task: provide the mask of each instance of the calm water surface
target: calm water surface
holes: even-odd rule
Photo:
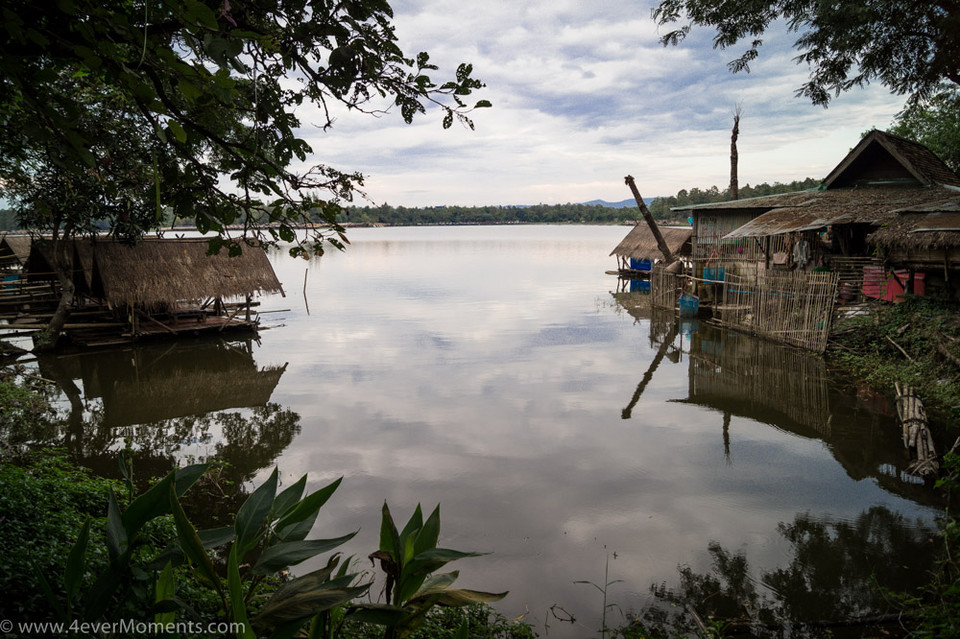
[[[321,513],[314,535],[326,538],[361,529],[348,551],[365,557],[378,543],[380,505],[388,501],[396,519],[405,521],[418,501],[428,510],[442,503],[442,546],[494,554],[459,562],[461,587],[512,592],[498,607],[510,617],[525,615],[543,636],[591,636],[599,625],[601,594],[578,579],[602,584],[609,561],[609,599],[628,612],[651,603],[650,584],[678,584],[678,565],[706,575],[723,553],[744,555],[755,580],[802,576],[808,590],[830,591],[838,579],[813,570],[815,561],[830,563],[856,581],[878,568],[843,563],[853,547],[868,545],[879,536],[920,538],[938,510],[931,490],[906,478],[896,422],[882,404],[831,390],[822,362],[784,349],[651,313],[642,294],[617,294],[618,280],[603,272],[617,265],[608,254],[627,231],[625,227],[515,226],[352,229],[348,251],[304,262],[277,252],[271,258],[287,294],[262,299],[265,326],[260,342],[172,344],[41,362],[44,373],[73,384],[73,406],[99,421],[68,435],[94,466],[112,467],[111,454],[128,435],[143,452],[142,467],[161,469],[189,457],[231,460],[240,479],[257,484],[277,465],[286,484],[309,472],[313,490],[341,475],[344,485]],[[812,529],[826,531],[828,543],[808,557]],[[556,604],[577,618],[576,624],[563,623]]]

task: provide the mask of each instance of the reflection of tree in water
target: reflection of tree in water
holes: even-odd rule
[[[218,340],[174,343],[66,356],[43,357],[38,361],[43,376],[56,382],[69,402],[69,412],[53,431],[34,434],[33,443],[65,447],[75,459],[104,476],[118,476],[117,452],[125,448],[134,450],[134,475],[141,488],[152,478],[166,474],[181,461],[226,461],[220,474],[223,485],[242,496],[243,486],[260,470],[271,465],[300,431],[300,415],[268,400],[287,366],[257,367],[250,342],[230,343]],[[75,380],[82,380],[83,394]]]
[[[651,591],[660,603],[647,610],[634,622],[652,636],[664,636],[674,632],[698,632],[712,620],[723,622],[729,631],[760,637],[822,637],[827,630],[839,637],[844,629],[859,637],[863,627],[896,620],[885,616],[893,607],[883,592],[912,592],[922,586],[935,560],[934,530],[904,521],[902,516],[878,505],[862,513],[853,521],[830,521],[799,513],[791,524],[780,523],[777,531],[792,545],[793,555],[790,565],[763,573],[758,581],[751,576],[748,561],[743,552],[733,554],[714,542],[708,546],[713,566],[710,573],[700,575],[687,566],[679,566],[680,584],[671,589],[664,583],[651,585]]]

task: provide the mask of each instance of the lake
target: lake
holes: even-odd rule
[[[260,341],[186,341],[40,360],[41,373],[62,383],[76,419],[64,438],[92,466],[111,473],[125,436],[140,450],[139,473],[161,473],[179,460],[218,458],[231,462],[233,476],[253,488],[278,465],[285,486],[307,473],[313,490],[343,475],[343,485],[322,511],[313,536],[330,537],[361,529],[345,551],[365,558],[378,544],[380,509],[385,500],[402,526],[418,502],[427,510],[441,503],[441,546],[493,554],[459,561],[459,587],[511,592],[497,607],[510,618],[522,616],[544,636],[599,636],[603,594],[586,580],[602,586],[608,569],[609,625],[654,603],[651,585],[676,594],[716,580],[729,586],[734,558],[746,563],[754,598],[796,620],[872,611],[865,592],[871,575],[905,584],[923,580],[938,499],[931,489],[906,475],[899,425],[884,398],[837,385],[820,359],[711,327],[705,321],[683,321],[651,311],[645,295],[621,291],[610,252],[628,230],[625,226],[543,226],[351,228],[349,249],[306,261],[275,250],[270,256],[287,296],[263,297]]]

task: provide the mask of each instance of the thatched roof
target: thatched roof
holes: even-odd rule
[[[939,184],[960,186],[960,178],[938,157],[922,144],[881,131],[873,130],[863,137],[860,141],[824,180],[824,187],[828,189],[844,187],[864,182],[905,181],[921,185]]]
[[[866,238],[869,242],[890,248],[921,250],[960,248],[960,195],[952,199],[925,206],[914,206],[901,210],[895,218]]]
[[[626,258],[650,260],[662,259],[663,257],[653,233],[646,222],[641,222],[636,224],[624,238],[610,254]],[[683,249],[689,242],[693,232],[691,228],[685,227],[660,227],[661,233],[669,249],[676,256],[684,253]]]
[[[30,253],[31,241],[30,236],[24,235],[13,235],[5,234],[0,237],[0,256],[7,255],[12,255],[21,265],[25,263]]]
[[[236,257],[229,257],[225,248],[217,255],[207,255],[208,240],[198,239],[146,239],[133,246],[102,239],[74,239],[70,255],[74,269],[75,281],[89,293],[117,306],[125,305],[147,307],[171,305],[179,301],[195,301],[213,297],[226,298],[281,291],[281,286],[262,247],[258,245],[244,246],[242,254]],[[35,241],[30,260],[30,269],[50,271],[50,243]]]
[[[877,226],[891,222],[901,210],[910,207],[936,206],[957,197],[960,192],[957,188],[946,186],[896,188],[884,187],[842,189],[806,192],[805,197],[792,200],[784,200],[784,204],[762,214],[726,235],[724,239],[772,235],[818,229],[837,224],[869,224]]]

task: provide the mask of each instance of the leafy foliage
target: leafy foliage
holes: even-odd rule
[[[430,610],[436,605],[453,607],[492,602],[503,598],[507,593],[493,593],[450,588],[459,575],[458,571],[436,573],[440,568],[457,559],[479,556],[483,554],[438,548],[440,529],[439,505],[425,521],[419,504],[402,531],[398,531],[387,504],[383,503],[379,550],[369,556],[378,561],[386,577],[386,604],[361,604],[353,606],[350,612],[357,621],[379,624],[386,627],[385,639],[403,639],[411,636],[423,623]]]
[[[232,223],[267,240],[289,239],[311,210],[333,226],[335,245],[342,230],[335,222],[341,200],[350,200],[364,178],[323,165],[303,168],[312,149],[297,133],[302,124],[296,113],[311,105],[320,120],[309,123],[328,129],[341,110],[378,113],[394,107],[408,123],[432,106],[441,111],[444,128],[456,120],[472,128],[468,112],[489,102],[465,102],[482,84],[472,77],[472,66],[461,63],[450,81],[430,77],[437,69],[425,52],[409,58],[397,45],[390,5],[384,0],[359,0],[334,4],[302,0],[247,3],[235,8],[223,0],[105,3],[90,0],[63,0],[39,12],[32,3],[21,0],[4,4],[0,45],[0,173],[5,189],[22,203],[21,212],[34,211],[49,231],[63,213],[48,212],[37,198],[44,180],[59,179],[61,192],[105,206],[131,209],[121,213],[82,207],[67,234],[89,228],[97,219],[106,219],[114,232],[135,237],[168,215],[195,220],[198,230],[222,233]],[[321,234],[314,235],[314,248],[320,249]],[[65,209],[75,204],[70,198],[60,205]]]
[[[714,48],[726,49],[744,40],[749,43],[745,52],[728,65],[733,72],[749,71],[749,65],[758,57],[763,35],[776,21],[783,20],[791,31],[800,33],[794,45],[798,53],[796,61],[811,68],[809,80],[796,91],[797,95],[809,98],[813,103],[826,106],[832,97],[877,79],[896,93],[922,99],[930,97],[944,80],[960,84],[960,13],[952,1],[906,2],[899,0],[881,0],[874,2],[822,2],[818,0],[767,0],[749,3],[728,2],[723,0],[662,0],[653,12],[654,19],[663,27],[684,20],[688,22],[661,37],[662,44],[679,44],[688,34],[693,24],[715,28]]]
[[[889,132],[924,144],[946,163],[955,172],[960,172],[960,88],[945,84],[927,100],[910,102],[896,117],[893,124],[888,130]]]

